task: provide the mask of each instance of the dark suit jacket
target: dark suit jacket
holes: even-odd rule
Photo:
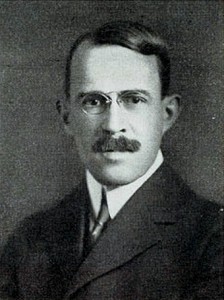
[[[164,164],[132,197],[115,218],[110,223],[88,255],[87,256],[85,246],[88,236],[88,215],[89,195],[84,181],[75,191],[55,207],[49,210],[30,217],[25,221],[10,239],[5,248],[1,261],[1,280],[2,300],[6,294],[9,299],[61,299],[89,299],[93,300],[108,299],[159,299],[173,300],[178,299],[223,299],[221,294],[222,282],[222,249],[221,241],[222,211],[217,205],[198,198],[169,167]]]

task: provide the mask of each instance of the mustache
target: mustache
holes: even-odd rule
[[[111,151],[127,152],[125,151],[132,152],[136,152],[140,149],[141,145],[142,144],[138,141],[133,139],[129,139],[123,136],[117,137],[119,138],[114,138],[108,135],[100,138],[92,145],[92,148],[93,152],[104,152]]]

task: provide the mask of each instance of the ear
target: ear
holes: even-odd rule
[[[64,124],[65,131],[69,134],[69,110],[67,106],[69,106],[64,102],[66,101],[57,100],[56,104],[56,108]]]
[[[166,96],[162,101],[163,109],[163,124],[164,122],[163,129],[163,133],[170,129],[177,119],[179,115],[180,111],[180,104],[181,96],[176,94],[170,96]]]

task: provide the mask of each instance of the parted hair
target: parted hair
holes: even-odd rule
[[[113,22],[107,23],[96,29],[83,35],[79,36],[72,46],[70,50],[69,54],[67,58],[66,68],[65,87],[65,95],[67,100],[71,99],[70,98],[70,87],[71,67],[71,63],[73,55],[76,50],[82,43],[87,41],[94,45],[100,46],[101,45],[117,45],[128,48],[132,50],[140,53],[144,55],[155,55],[158,59],[159,72],[161,81],[162,93],[163,97],[167,95],[169,87],[170,79],[170,61],[167,44],[165,42],[161,37],[149,28],[143,25],[136,22],[124,21],[115,21]]]

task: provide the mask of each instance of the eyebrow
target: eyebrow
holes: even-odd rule
[[[131,90],[123,90],[119,92],[115,92],[119,95],[128,94],[142,94],[150,98],[152,98],[152,97],[149,91],[142,89],[135,89]],[[83,91],[78,93],[77,98],[78,96],[78,100],[79,99],[91,93],[98,93],[108,95],[111,93],[115,93],[113,92],[115,91],[113,91],[106,93],[102,91],[98,90],[93,90],[91,91],[85,92]]]
[[[132,94],[133,92],[133,94],[137,93],[142,94],[150,98],[152,97],[149,91],[141,89],[135,89],[133,90],[125,90],[120,92],[120,94],[127,94],[125,93],[129,94],[128,93]]]

